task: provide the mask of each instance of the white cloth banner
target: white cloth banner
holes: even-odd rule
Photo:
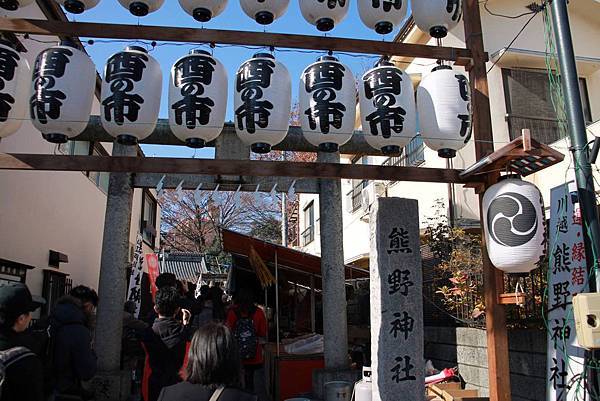
[[[131,268],[131,272],[129,284],[129,288],[127,294],[127,300],[135,303],[136,309],[134,316],[138,318],[141,304],[141,287],[143,272],[143,264],[144,256],[142,250],[142,235],[138,234]]]
[[[583,384],[580,380],[584,362],[584,350],[578,346],[573,313],[572,300],[573,296],[584,291],[588,284],[584,241],[582,233],[581,215],[575,186],[573,182],[551,189],[550,233],[548,250],[549,255],[548,312],[547,316],[548,330],[547,377],[547,401],[572,401],[584,399]]]

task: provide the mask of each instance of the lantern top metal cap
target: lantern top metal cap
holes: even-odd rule
[[[383,59],[379,61],[375,64],[375,67],[386,67],[395,66],[395,64],[389,60],[387,59]]]
[[[499,176],[498,182],[505,180],[511,179],[516,180],[522,180],[522,177],[518,174],[510,173],[512,174],[507,174],[500,177]]]
[[[125,49],[125,51],[139,51],[144,53],[148,53],[148,51],[144,48],[140,46],[127,46]]]
[[[211,56],[211,53],[205,50],[199,49],[192,49],[191,51],[190,49],[189,55],[206,55]]]
[[[326,56],[322,56],[317,59],[317,62],[326,61],[334,61],[338,62],[339,61],[336,57],[329,55],[324,55]]]
[[[260,52],[262,53],[258,53],[254,54],[252,58],[264,58],[275,59],[274,55],[268,53]]]
[[[77,49],[78,47],[74,41],[70,39],[64,39],[59,42],[60,46],[70,47],[73,48]]]
[[[453,68],[451,66],[447,65],[440,65],[433,68],[432,71],[433,72],[441,70],[452,70]]]

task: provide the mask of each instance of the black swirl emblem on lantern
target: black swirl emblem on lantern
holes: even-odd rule
[[[493,200],[490,205],[488,210],[487,217],[488,228],[489,234],[494,241],[504,246],[511,247],[517,247],[528,243],[536,234],[538,227],[538,219],[536,209],[533,203],[524,196],[518,193],[508,192],[500,195]]]

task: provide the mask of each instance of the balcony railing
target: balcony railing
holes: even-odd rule
[[[425,147],[421,138],[420,134],[411,140],[409,144],[405,146],[402,156],[397,156],[391,157],[382,163],[382,165],[387,166],[395,166],[412,167],[416,167],[424,163],[425,159],[424,155],[424,151]]]
[[[302,240],[302,246],[306,246],[314,241],[315,233],[314,226],[310,226],[302,232],[301,236]]]
[[[346,203],[348,212],[352,213],[360,209],[362,200],[362,191],[368,184],[368,180],[362,180],[361,182],[355,183],[351,191],[346,194]]]

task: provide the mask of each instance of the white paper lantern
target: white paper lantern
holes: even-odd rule
[[[64,42],[59,46],[52,47],[43,51],[37,56],[33,70],[32,95],[30,99],[30,114],[33,125],[39,130],[47,141],[54,143],[65,143],[69,139],[79,135],[87,126],[93,102],[96,79],[96,71],[93,63],[87,54],[76,48],[72,42]]]
[[[495,267],[508,273],[527,273],[535,269],[545,253],[545,224],[544,205],[541,193],[535,185],[513,177],[504,177],[496,184],[486,190],[483,200],[483,211],[486,243],[490,259]]]
[[[462,73],[454,70],[449,66],[438,66],[428,75],[422,81],[417,91],[417,107],[419,115],[419,125],[424,142],[430,149],[438,151],[439,156],[445,158],[452,158],[456,156],[456,151],[462,149],[470,140],[472,129],[471,96],[468,78]]]
[[[332,56],[324,56],[306,68],[301,76],[299,94],[299,108],[302,128],[304,135],[308,142],[319,147],[320,151],[331,152],[338,151],[339,146],[349,141],[353,135],[356,113],[356,96],[355,81],[351,70]]]
[[[56,2],[62,5],[65,9],[67,11],[74,14],[80,14],[90,9],[95,7],[101,0],[56,0]]]
[[[34,0],[0,0],[0,8],[10,11],[15,11],[20,8],[22,8],[31,4],[34,3]]]
[[[460,22],[462,15],[462,0],[411,0],[412,14],[416,24],[419,29],[430,34],[433,38],[442,38]]]
[[[148,14],[158,10],[163,4],[165,0],[117,0],[121,5],[127,9],[135,16],[142,17],[148,15]]]
[[[129,46],[125,50],[115,54],[109,58],[105,67],[101,98],[101,117],[102,125],[109,134],[116,138],[118,142],[127,145],[133,145],[150,135],[156,126],[160,105],[162,82],[162,75],[159,63],[143,48],[135,46]]]
[[[300,9],[303,16],[309,23],[316,26],[319,31],[330,31],[344,19],[348,13],[350,0],[299,0]]]
[[[408,5],[408,0],[358,0],[358,5],[359,15],[362,21],[366,26],[380,34],[384,35],[393,31],[394,27],[399,26],[406,16]]]
[[[240,0],[240,4],[244,12],[258,23],[264,25],[268,25],[280,17],[286,12],[289,5],[289,0]]]
[[[291,103],[291,80],[287,68],[270,54],[266,53],[258,53],[240,66],[237,72],[234,93],[234,107],[236,119],[236,132],[243,142],[250,145],[253,152],[258,153],[266,153],[270,151],[271,147],[283,141],[286,136],[289,124]]]
[[[183,8],[185,12],[192,16],[196,20],[202,22],[207,22],[221,14],[225,9],[227,5],[227,0],[179,0],[179,5]]]
[[[416,108],[414,94],[414,89],[411,78],[403,71],[392,63],[385,61],[364,74],[359,85],[359,92],[362,129],[368,144],[374,148],[380,150],[387,155],[395,155],[400,154],[402,150],[416,134]]]
[[[169,120],[171,129],[174,135],[191,147],[198,148],[204,147],[205,143],[213,140],[218,137],[223,128],[227,103],[227,74],[222,63],[211,56],[208,52],[200,50],[194,50],[187,55],[176,61],[171,70],[169,89]]]
[[[8,41],[0,40],[0,138],[4,138],[17,132],[26,116],[29,97],[30,81],[31,75],[29,66],[24,56],[14,49],[12,44]]]

